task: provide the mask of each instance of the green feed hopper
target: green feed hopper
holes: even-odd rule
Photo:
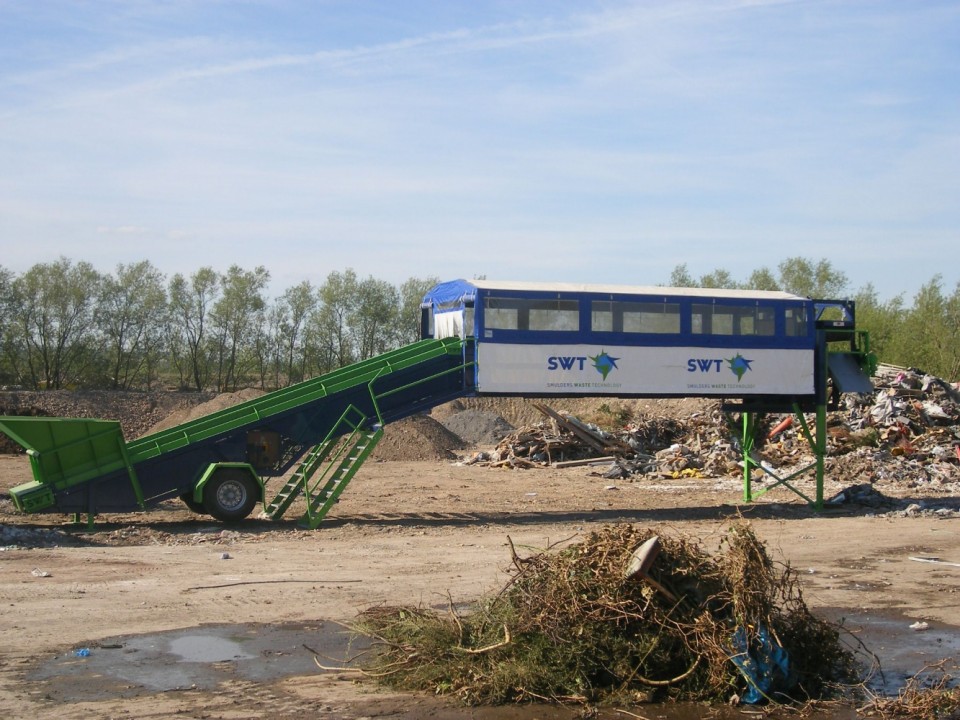
[[[136,490],[136,476],[127,456],[126,447],[119,422],[101,420],[27,417],[8,417],[0,418],[0,430],[23,447],[30,459],[34,480],[11,489],[10,493],[16,507],[21,511],[35,512],[55,505],[54,492],[74,486],[117,470],[126,469]],[[143,499],[137,489],[138,499]]]

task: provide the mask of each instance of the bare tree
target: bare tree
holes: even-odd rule
[[[96,337],[94,311],[100,291],[101,277],[89,263],[82,262],[75,264],[62,256],[56,262],[35,265],[12,283],[12,300],[15,305],[11,319],[17,333],[20,350],[15,357],[17,374],[23,382],[35,388],[59,389],[69,385],[82,384],[88,379],[84,375],[95,357]]]
[[[218,391],[234,391],[242,382],[245,375],[253,365],[253,351],[255,333],[262,320],[262,314],[266,306],[263,292],[269,280],[269,273],[260,265],[252,271],[246,271],[234,264],[220,279],[220,296],[214,303],[211,316],[213,352],[216,364],[216,386]]]
[[[196,271],[188,280],[180,274],[174,275],[169,286],[170,320],[168,331],[172,361],[179,371],[181,387],[186,387],[189,383],[196,391],[203,391],[207,386],[211,372],[211,358],[206,346],[209,317],[212,306],[219,294],[219,276],[211,267],[203,267]]]
[[[350,325],[350,318],[356,309],[358,294],[358,282],[355,272],[350,268],[342,273],[332,271],[318,291],[319,304],[309,323],[312,349],[314,353],[314,361],[320,373],[325,373],[353,362],[356,357]]]
[[[106,276],[102,285],[98,315],[98,325],[109,349],[110,386],[115,389],[129,389],[140,382],[149,387],[152,380],[151,371],[156,365],[156,356],[161,346],[167,306],[167,299],[163,275],[147,260],[129,265],[118,264],[115,276]]]

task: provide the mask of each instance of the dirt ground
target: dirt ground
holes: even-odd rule
[[[574,541],[603,524],[628,522],[669,534],[693,535],[711,550],[738,516],[748,520],[775,558],[799,570],[808,606],[866,640],[887,670],[887,683],[954,653],[960,621],[960,529],[955,511],[957,494],[949,488],[877,487],[886,496],[911,499],[926,511],[889,511],[850,503],[816,512],[782,487],[747,505],[738,477],[606,480],[586,468],[505,470],[435,459],[369,461],[317,532],[298,530],[294,512],[277,523],[253,518],[227,527],[171,501],[143,513],[99,517],[94,530],[70,525],[66,515],[22,515],[0,494],[0,716],[7,718],[367,718],[569,718],[576,712],[549,708],[464,709],[442,698],[397,695],[355,672],[322,670],[311,662],[326,629],[350,622],[360,610],[379,604],[416,604],[440,608],[473,601],[502,587],[509,558],[508,537],[521,552]],[[260,650],[259,663],[287,661],[290,670],[270,677],[241,672],[226,658],[213,659],[194,680],[178,680],[169,673],[185,667],[184,658],[162,653],[131,663],[140,638],[219,627],[227,634],[294,628],[286,646]],[[0,493],[31,478],[26,457],[0,454]],[[613,717],[720,717],[714,709],[637,708]],[[856,477],[830,477],[827,496],[859,482]],[[330,666],[343,666],[343,653],[321,660]],[[812,479],[797,484],[812,494]],[[910,629],[915,622],[926,622],[926,630]]]

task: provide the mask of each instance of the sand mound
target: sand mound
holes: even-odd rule
[[[384,461],[448,460],[457,458],[454,451],[465,448],[464,441],[437,421],[425,415],[418,415],[386,425],[384,436],[372,455],[373,459]],[[262,396],[263,391],[246,389],[233,393],[223,393],[204,403],[172,414],[150,429],[151,434]]]
[[[172,413],[151,427],[145,434],[151,434],[162,431],[189,421],[194,420],[233,406],[262,396],[265,392],[254,389],[244,389],[233,393],[220,393],[203,403],[181,409]]]
[[[371,456],[373,460],[388,461],[451,460],[456,458],[455,450],[465,449],[465,443],[460,437],[453,433],[436,420],[426,415],[416,415],[385,425],[384,435]]]

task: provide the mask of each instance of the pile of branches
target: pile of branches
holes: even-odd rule
[[[837,629],[809,613],[793,570],[774,563],[746,523],[733,526],[714,557],[688,538],[658,538],[660,550],[652,565],[639,574],[626,572],[637,549],[654,534],[627,524],[604,527],[579,543],[521,558],[514,549],[509,581],[499,593],[481,602],[467,614],[451,604],[445,613],[413,607],[375,607],[360,613],[355,630],[374,639],[374,652],[363,660],[363,672],[394,688],[453,695],[469,705],[537,701],[602,705],[673,699],[729,702],[753,691],[763,701],[821,697],[855,676],[854,656],[841,644]],[[764,680],[748,671],[766,666],[762,648],[776,647],[790,662]]]
[[[916,675],[910,678],[906,684],[895,697],[875,696],[868,703],[858,709],[858,713],[867,717],[877,717],[887,720],[906,718],[913,720],[948,720],[960,718],[960,691],[954,678],[944,669],[946,660],[924,668]]]

